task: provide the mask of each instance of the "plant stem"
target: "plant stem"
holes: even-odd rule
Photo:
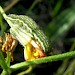
[[[5,27],[3,23],[2,15],[0,13],[0,22],[1,32],[2,32],[1,34],[2,36],[5,30]]]
[[[19,2],[19,0],[13,0],[13,2],[11,3],[5,8],[4,9],[5,12],[12,8],[13,6]]]
[[[0,12],[3,16],[6,21],[7,17],[7,16],[4,11],[2,7],[0,5]]]
[[[26,13],[27,16],[39,1],[40,2],[42,1],[40,0],[35,0],[31,6]]]
[[[74,41],[69,51],[73,51],[75,47],[75,39]]]
[[[7,55],[7,59],[6,64],[7,62],[8,68],[10,66],[11,58],[10,52],[8,50]]]
[[[10,67],[11,71],[13,71],[17,70],[26,66],[37,64],[45,63],[50,62],[61,60],[68,58],[71,58],[75,56],[75,51],[70,51],[72,52],[69,52],[61,54],[50,56],[49,56],[42,58],[37,59],[32,61],[28,61],[15,64],[16,65],[11,65]]]
[[[55,7],[54,7],[52,15],[53,17],[56,16],[60,9],[62,5],[63,1],[64,0],[58,0],[58,1]]]
[[[67,65],[69,61],[69,59],[65,59],[60,67],[58,68],[57,73],[56,75],[60,75],[63,74],[63,73],[67,67]],[[73,51],[75,47],[75,39],[70,49],[69,50],[69,51]]]
[[[32,66],[28,66],[30,67],[26,70],[22,72],[17,74],[18,75],[24,75],[31,72],[32,70]]]
[[[69,59],[65,59],[61,65],[58,69],[56,75],[62,75],[66,69],[69,61]]]
[[[63,75],[74,75],[72,74],[73,72],[74,68],[75,70],[75,60],[73,60],[70,64],[67,69],[63,74]],[[70,73],[71,73],[71,74],[70,74]]]
[[[1,51],[0,52],[0,64],[3,70],[8,74],[9,72],[9,68],[6,63]]]

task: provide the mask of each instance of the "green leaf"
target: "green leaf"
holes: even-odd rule
[[[50,39],[52,42],[55,41],[60,38],[64,36],[65,34],[65,32],[66,34],[71,27],[72,27],[75,22],[75,10],[74,6],[72,7],[67,9],[63,11],[63,12],[50,22],[46,30],[47,34],[50,38]]]

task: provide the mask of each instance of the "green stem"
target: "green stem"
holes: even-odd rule
[[[56,16],[60,9],[62,5],[63,0],[59,0],[56,5],[54,9],[53,10],[53,14],[52,15],[53,17]]]
[[[59,75],[63,74],[63,73],[67,67],[68,61],[69,63],[69,59],[65,59],[62,64],[57,71],[57,74],[55,75]],[[75,47],[75,39],[70,49],[69,50],[69,51],[73,51]]]
[[[73,51],[75,47],[75,39],[74,41],[69,51]]]
[[[10,66],[11,58],[10,52],[8,50],[7,55],[7,59],[6,64],[7,62],[8,68]]]
[[[26,15],[28,15],[38,2],[42,1],[40,0],[35,0],[31,6],[26,13]]]
[[[69,59],[65,59],[62,64],[58,69],[56,75],[62,75],[66,69],[69,61]]]
[[[30,67],[26,70],[22,72],[17,74],[18,75],[24,75],[31,72],[32,70],[32,66],[28,66]]]
[[[7,58],[6,63],[8,67],[10,66],[11,56],[10,57],[10,52],[7,52]],[[6,75],[6,72],[3,70],[1,74],[2,75]],[[11,73],[10,71],[9,74]]]
[[[73,75],[73,71],[75,68],[75,60],[73,60],[70,64],[67,69],[63,74],[63,75]],[[71,73],[72,74],[70,74],[70,73]]]
[[[2,15],[0,13],[0,25],[2,34],[1,34],[2,36],[5,30],[5,27],[3,23]]]
[[[0,12],[3,16],[6,21],[7,17],[7,16],[4,11],[2,7],[0,5]]]
[[[1,51],[0,52],[0,64],[3,70],[8,74],[9,72],[9,68],[6,63]]]
[[[31,61],[29,61],[18,63],[14,65],[12,65],[10,66],[11,70],[12,71],[13,71],[17,70],[26,66],[37,64],[45,63],[50,62],[61,60],[68,58],[71,58],[75,56],[75,51],[70,51],[72,52],[69,52],[61,54],[50,56],[46,56],[48,57],[41,58]]]

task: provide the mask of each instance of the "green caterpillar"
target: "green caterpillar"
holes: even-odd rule
[[[11,17],[12,20],[10,21],[13,23],[13,27],[11,26],[11,30],[10,28],[11,32],[10,30],[11,34],[15,34],[16,35],[14,31],[12,29],[14,27],[15,29],[16,26],[15,25],[16,23],[18,27],[17,28],[21,28],[22,31],[22,29],[27,33],[25,34],[29,33],[31,35],[27,35],[33,38],[37,39],[37,40],[41,45],[43,48],[43,49],[45,52],[49,50],[49,43],[48,39],[45,35],[42,30],[40,30],[38,26],[32,19],[27,16],[21,15],[16,15],[12,14],[7,16]],[[21,29],[19,29],[19,30],[20,30]],[[17,37],[17,39],[18,39],[18,38]]]
[[[2,8],[0,7],[1,12],[3,16],[11,28],[10,27],[10,32],[21,44],[25,47],[30,40],[32,39],[36,41],[37,44],[37,41],[40,45],[38,46],[42,46],[41,47],[44,52],[48,52],[50,47],[49,41],[47,37],[48,36],[45,36],[44,32],[43,32],[35,22],[36,21],[33,21],[30,17],[23,15],[19,15],[11,14],[7,16],[4,12]]]

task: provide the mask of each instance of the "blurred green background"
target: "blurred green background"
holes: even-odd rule
[[[75,49],[75,0],[0,0],[0,4],[4,9],[7,15],[8,14],[14,14],[23,15],[27,15],[32,18],[32,19],[36,21],[36,22],[44,31],[49,38],[51,44],[53,48],[53,54],[57,54],[66,52],[71,51]],[[41,65],[36,65],[31,72],[26,75],[74,75],[75,73],[75,59],[73,58],[71,59],[66,59],[62,61],[58,61],[50,63],[40,64]],[[24,61],[23,56],[23,49],[19,43],[18,45],[15,52],[14,53],[14,62],[11,62],[11,64],[13,64],[19,62]],[[4,32],[9,32],[10,27],[9,26],[3,18],[4,17],[0,16],[0,35],[4,37]],[[12,75],[16,75],[17,71],[13,73],[12,74]],[[0,73],[2,71],[1,67],[0,69]]]

